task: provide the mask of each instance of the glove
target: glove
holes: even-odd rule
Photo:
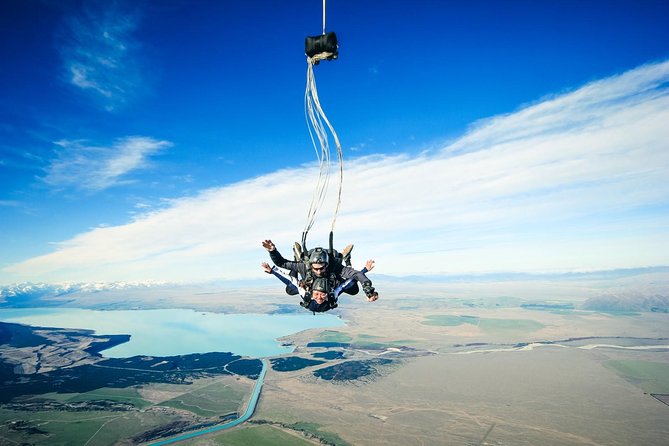
[[[362,285],[363,290],[365,294],[367,297],[371,297],[375,294],[375,290],[372,286],[372,285],[371,281],[365,281]]]

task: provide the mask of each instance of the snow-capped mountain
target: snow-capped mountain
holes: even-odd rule
[[[131,289],[160,287],[170,285],[166,282],[104,282],[82,283],[60,283],[56,284],[24,282],[7,286],[0,288],[0,299],[14,298],[26,298],[30,299],[42,297],[54,297],[83,292],[98,292],[102,291]]]

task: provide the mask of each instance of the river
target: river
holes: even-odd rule
[[[267,364],[267,360],[263,360],[263,366],[254,388],[253,392],[246,409],[245,413],[240,417],[232,421],[220,425],[207,428],[197,431],[190,432],[171,438],[153,443],[150,445],[157,446],[169,444],[199,436],[226,429],[236,426],[248,420],[253,414],[256,409],[268,365]]]

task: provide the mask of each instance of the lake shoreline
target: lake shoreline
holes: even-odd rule
[[[118,358],[141,355],[152,356],[170,356],[196,353],[219,352],[232,352],[242,356],[260,358],[292,352],[293,347],[277,340],[305,330],[342,327],[346,323],[336,315],[286,314],[230,314],[178,309],[130,310],[108,310],[104,311],[59,307],[55,308],[30,308],[0,309],[0,321],[19,323],[32,326],[51,327],[63,329],[85,329],[106,337],[120,335],[129,336],[127,343],[120,342],[105,349],[99,349],[98,353],[104,351],[103,356]],[[165,344],[164,339],[171,339]]]

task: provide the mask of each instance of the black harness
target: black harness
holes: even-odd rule
[[[338,253],[333,247],[333,232],[331,231],[329,235],[329,250],[325,250],[328,256],[327,271],[326,275],[318,277],[314,274],[309,260],[314,250],[320,248],[316,248],[309,250],[306,249],[306,231],[302,236],[302,260],[306,267],[305,277],[303,279],[303,286],[306,292],[300,305],[309,309],[313,284],[316,278],[323,278],[327,279],[330,289],[333,290],[341,284],[342,278],[335,273],[335,269],[341,271],[343,264],[343,259],[342,254]],[[319,307],[319,312],[335,308],[338,306],[337,300],[332,291],[328,295],[328,300]],[[336,36],[334,42],[336,46]],[[335,33],[328,33],[333,35]]]
[[[328,264],[327,274],[323,276],[316,276],[311,268],[311,266],[308,261],[305,261],[307,268],[303,281],[306,292],[300,305],[308,309],[312,298],[312,289],[314,281],[318,278],[323,278],[328,281],[329,289],[333,290],[341,284],[342,279],[334,272],[334,268],[330,266],[334,264],[330,260]],[[328,300],[324,304],[328,304],[326,308],[323,304],[318,311],[325,311],[336,308],[338,307],[337,298],[332,291],[328,293]],[[337,264],[342,264],[335,257],[334,262],[335,266]]]

